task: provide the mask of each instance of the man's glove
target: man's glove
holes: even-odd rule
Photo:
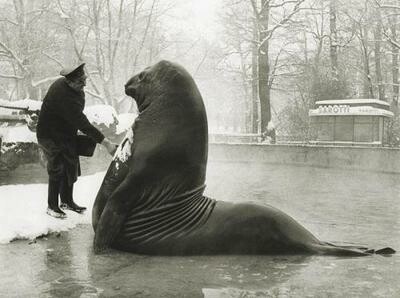
[[[109,139],[105,138],[104,139],[101,144],[106,147],[107,150],[109,154],[113,156],[115,153],[117,149],[118,145],[114,143],[112,143]]]

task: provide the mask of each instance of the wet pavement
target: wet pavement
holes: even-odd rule
[[[93,230],[90,225],[81,225],[68,232],[54,234],[30,244],[26,241],[17,241],[0,246],[0,297],[7,297],[400,297],[400,253],[390,257],[374,256],[351,258],[320,256],[208,256],[186,257],[153,257],[136,255],[113,250],[103,255],[94,255],[92,249]],[[400,176],[396,175],[318,168],[236,163],[211,163],[209,167],[206,194],[214,198],[233,201],[253,201],[259,203],[270,204],[283,210],[298,220],[322,240],[368,245],[374,248],[391,247],[400,251],[400,182]]]

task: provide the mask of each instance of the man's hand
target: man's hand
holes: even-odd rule
[[[105,138],[104,139],[101,144],[106,147],[107,150],[109,154],[113,156],[115,153],[117,149],[118,145],[114,143],[112,143],[109,139]]]

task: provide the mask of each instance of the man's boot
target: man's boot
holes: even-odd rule
[[[62,182],[60,190],[61,204],[61,208],[65,210],[71,210],[75,212],[80,213],[84,212],[87,208],[86,207],[82,207],[76,204],[73,200],[73,184],[69,185],[67,177],[64,178]]]
[[[48,207],[46,213],[51,216],[57,218],[62,218],[60,219],[66,218],[66,214],[59,208],[58,203],[58,198],[60,185],[60,181],[58,180],[53,179],[49,179],[48,188]]]

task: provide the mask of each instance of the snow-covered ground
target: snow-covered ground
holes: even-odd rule
[[[89,176],[80,177],[74,187],[74,197],[77,204],[85,206],[89,209],[83,214],[78,214],[71,211],[66,211],[67,215],[67,219],[56,219],[46,214],[47,202],[47,184],[8,185],[4,186],[0,186],[0,244],[4,244],[16,239],[33,239],[38,236],[54,232],[64,231],[72,228],[79,224],[90,224],[92,207],[98,190],[106,172],[102,172]]]
[[[62,231],[72,228],[78,224],[91,222],[91,209],[96,195],[104,175],[104,172],[89,176],[81,177],[75,185],[74,195],[77,203],[88,207],[87,212],[83,215],[67,211],[69,217],[65,220],[61,220],[50,217],[46,214],[47,202],[47,184],[10,185],[0,186],[0,243],[7,243],[14,239],[32,239],[38,236],[52,232]],[[91,122],[98,124],[103,123],[108,127],[117,121],[116,134],[124,133],[131,127],[137,115],[129,113],[117,115],[115,111],[111,106],[101,105],[87,107],[84,111]],[[0,126],[0,137],[4,143],[21,142],[36,143],[37,141],[35,133],[29,130],[26,124],[19,124],[15,126]],[[41,102],[29,100],[11,102],[15,106],[24,107],[28,107],[35,110],[40,108]],[[6,114],[10,114],[12,110],[0,108],[0,113]],[[0,99],[0,104],[9,105],[10,103]],[[3,146],[2,150],[3,154],[7,148],[12,148]]]

